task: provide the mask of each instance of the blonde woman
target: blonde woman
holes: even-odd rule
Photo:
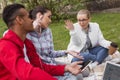
[[[85,62],[89,60],[93,61],[94,62],[93,66],[95,66],[102,63],[104,59],[108,56],[108,50],[111,42],[107,40],[104,38],[99,26],[99,24],[95,22],[90,22],[91,18],[90,13],[88,10],[83,9],[79,11],[77,15],[77,21],[79,21],[73,24],[72,21],[68,20],[65,21],[66,27],[70,32],[70,41],[68,46],[68,50],[73,50],[80,53],[79,54],[81,57],[82,55],[84,59],[83,61]],[[72,58],[74,57],[69,55],[69,60],[70,58],[71,62],[77,61],[81,60],[77,58]]]

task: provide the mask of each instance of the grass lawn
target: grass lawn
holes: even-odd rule
[[[120,13],[98,13],[100,14],[96,13],[98,14],[92,14],[92,18],[91,20],[92,22],[96,22],[99,23],[101,29],[105,38],[108,40],[116,42],[120,47],[120,31],[119,33],[120,27],[119,28],[120,24]],[[53,22],[50,26],[51,30],[52,29],[54,44],[55,50],[66,49],[69,42],[69,38],[70,38],[68,30],[66,30],[64,26],[64,22],[62,21],[60,22]],[[0,37],[2,37],[2,33],[8,28],[4,26],[7,26],[2,22],[4,21],[0,20]],[[75,20],[74,22],[76,22],[76,17]]]
[[[2,19],[0,17],[0,36],[1,38],[3,33],[7,28]]]

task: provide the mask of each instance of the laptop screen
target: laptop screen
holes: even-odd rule
[[[107,62],[106,65],[104,72],[103,79],[104,80],[120,80],[120,64],[113,63],[111,62]]]

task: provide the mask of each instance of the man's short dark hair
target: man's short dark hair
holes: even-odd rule
[[[13,4],[6,6],[3,11],[2,16],[2,17],[4,21],[8,27],[8,28],[12,25],[15,18],[18,14],[17,13],[21,8],[25,8],[23,5],[19,4]]]

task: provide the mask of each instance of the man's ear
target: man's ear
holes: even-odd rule
[[[16,17],[16,21],[18,24],[22,24],[23,20],[20,16],[18,16]]]

